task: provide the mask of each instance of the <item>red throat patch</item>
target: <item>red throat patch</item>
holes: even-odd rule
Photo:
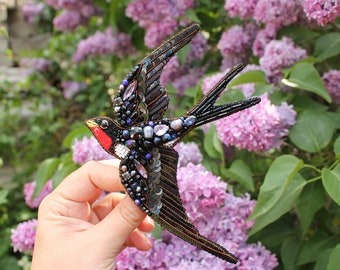
[[[112,144],[112,139],[99,127],[94,127],[90,129],[94,132],[93,133],[103,148],[107,151],[109,151]]]

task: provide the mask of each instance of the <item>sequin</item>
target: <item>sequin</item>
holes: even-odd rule
[[[125,145],[119,143],[115,145],[115,152],[117,156],[121,158],[125,158],[128,154],[130,152],[130,148],[129,150]]]
[[[136,205],[141,205],[141,201],[139,199],[135,199],[134,201]]]
[[[148,174],[146,169],[139,161],[135,160],[134,161],[135,165],[137,170],[142,177],[146,179],[148,178]]]
[[[154,128],[154,131],[155,135],[159,136],[163,136],[169,129],[170,128],[166,125],[162,124],[158,125],[157,124]]]
[[[170,141],[171,139],[171,135],[166,133],[166,134],[163,135],[162,138],[163,141]]]
[[[129,81],[125,79],[122,81],[122,85],[126,87],[127,85],[128,87]]]
[[[153,133],[154,131],[152,127],[150,126],[146,126],[145,128],[144,126],[143,132],[144,138],[149,139],[153,138]]]
[[[128,99],[134,92],[137,85],[137,81],[133,81],[126,89],[124,93],[123,98],[124,101]]]
[[[129,138],[130,134],[131,133],[127,130],[123,130],[122,134],[124,138],[127,138],[125,139]]]
[[[133,139],[137,140],[141,138],[142,137],[143,129],[140,127],[132,127],[130,131],[130,138]]]
[[[159,145],[162,141],[160,138],[156,137],[154,139],[154,143],[155,145]]]
[[[145,157],[148,161],[149,160],[152,158],[152,154],[151,153],[147,153],[146,155],[145,153]]]
[[[181,119],[177,119],[170,122],[170,127],[174,130],[178,131],[179,130],[183,127],[183,121]]]
[[[184,125],[187,126],[192,126],[196,121],[196,117],[194,116],[190,116],[184,120]]]
[[[125,142],[125,146],[129,147],[130,148],[136,146],[136,141],[134,140],[128,140]]]

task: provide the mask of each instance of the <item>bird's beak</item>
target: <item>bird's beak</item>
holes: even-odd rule
[[[91,129],[97,127],[98,127],[98,125],[94,120],[90,119],[91,120],[86,120],[85,122],[86,126],[87,126]]]

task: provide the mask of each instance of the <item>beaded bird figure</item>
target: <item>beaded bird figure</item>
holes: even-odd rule
[[[169,102],[168,92],[160,85],[160,76],[163,68],[174,54],[191,41],[201,28],[194,23],[164,43],[141,61],[127,76],[118,87],[118,95],[112,99],[115,116],[114,120],[107,117],[97,117],[86,121],[85,123],[105,150],[121,160],[119,169],[122,184],[126,188],[126,192],[139,207],[165,229],[191,244],[231,263],[237,263],[237,258],[223,247],[201,235],[189,219],[181,201],[176,175],[178,159],[178,154],[173,148],[189,131],[204,124],[232,114],[252,106],[260,102],[260,98],[254,97],[244,100],[218,106],[213,105],[228,83],[242,70],[243,66],[238,66],[223,77],[196,106],[180,117],[171,119],[163,118]]]

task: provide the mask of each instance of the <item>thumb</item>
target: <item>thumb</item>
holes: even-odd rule
[[[146,217],[146,215],[132,200],[127,194],[112,211],[112,212],[103,219],[100,223],[92,228],[99,231],[96,235],[102,236],[103,238],[101,243],[107,243],[106,247],[110,247],[112,251],[113,246],[117,252],[120,252],[122,247],[132,233]]]

